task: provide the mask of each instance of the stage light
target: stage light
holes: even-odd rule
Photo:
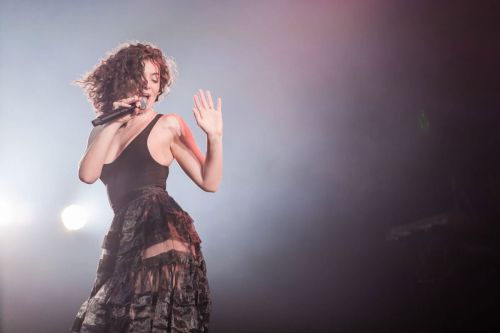
[[[9,224],[13,223],[15,216],[15,212],[14,208],[12,204],[7,202],[0,202],[0,226],[8,225]]]
[[[80,206],[76,205],[70,205],[63,210],[61,214],[61,218],[64,225],[68,230],[78,230],[85,226],[88,219],[87,214],[84,208]]]

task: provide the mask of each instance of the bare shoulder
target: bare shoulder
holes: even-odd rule
[[[161,128],[167,129],[173,132],[177,136],[181,136],[184,126],[185,122],[183,118],[179,115],[175,113],[168,113],[170,114],[165,114],[161,116],[159,120]]]

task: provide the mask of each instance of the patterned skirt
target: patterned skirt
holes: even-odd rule
[[[81,306],[72,325],[70,333],[83,332],[131,333],[158,332],[207,332],[211,305],[210,295],[205,263],[200,247],[201,241],[194,227],[192,219],[163,188],[147,186],[138,189],[131,193],[126,204],[116,212],[109,230],[103,239],[101,256],[97,269],[97,275],[90,295]],[[181,248],[174,246],[150,256],[144,256],[145,250],[158,243],[169,244],[183,244]]]

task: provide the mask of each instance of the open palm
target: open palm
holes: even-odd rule
[[[197,94],[193,95],[195,107],[194,106],[192,110],[194,114],[197,124],[208,135],[222,135],[223,127],[221,108],[221,99],[219,96],[217,100],[217,105],[214,109],[214,107],[211,94],[208,90],[204,92],[201,88]]]

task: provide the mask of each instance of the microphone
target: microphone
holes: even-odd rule
[[[107,123],[115,119],[127,114],[131,113],[135,110],[136,106],[134,105],[130,107],[125,107],[119,108],[111,112],[109,112],[96,118],[96,119],[92,120],[92,124],[94,127],[100,125]],[[147,103],[147,98],[142,96],[140,100],[140,104],[139,108],[142,110],[146,109]]]

